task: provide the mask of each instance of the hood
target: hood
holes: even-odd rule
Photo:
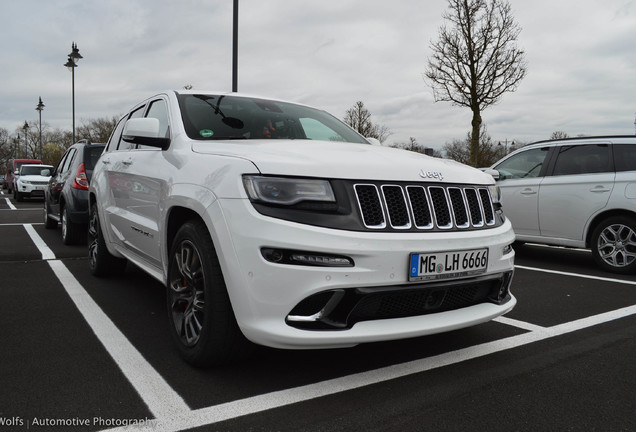
[[[427,181],[445,183],[494,184],[492,177],[478,170],[451,160],[430,157],[422,154],[404,150],[374,145],[322,141],[300,140],[243,140],[230,142],[222,141],[196,141],[191,145],[194,152],[204,154],[211,154],[243,158],[252,162],[262,174],[364,180],[409,181]]]
[[[23,175],[18,177],[21,181],[40,182],[47,182],[50,180],[51,176],[31,175]]]

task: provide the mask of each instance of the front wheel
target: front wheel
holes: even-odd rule
[[[88,234],[88,243],[89,269],[94,276],[102,277],[114,274],[121,274],[125,269],[126,259],[118,258],[109,253],[106,246],[102,230],[100,224],[96,204],[92,204],[90,210]]]
[[[238,360],[248,355],[251,350],[251,345],[240,331],[235,318],[216,252],[210,236],[205,225],[199,221],[191,221],[184,224],[178,231],[172,244],[169,259],[167,302],[171,333],[181,356],[190,364],[199,367],[227,364]]]
[[[596,262],[603,270],[616,273],[627,274],[636,272],[636,221],[632,218],[624,216],[616,216],[605,219],[594,231],[591,240],[591,247],[594,258]]]

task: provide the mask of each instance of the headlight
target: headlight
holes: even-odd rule
[[[329,182],[325,180],[298,178],[272,177],[257,176],[249,175],[243,177],[243,182],[247,193],[250,199],[273,204],[286,205],[292,205],[304,201],[312,201],[335,202],[335,196]]]
[[[491,186],[488,186],[491,197],[493,203],[500,203],[501,201],[501,194],[499,186],[493,185],[489,185]]]
[[[18,182],[21,184],[28,185],[32,184],[31,183],[31,182],[26,180],[22,180]]]

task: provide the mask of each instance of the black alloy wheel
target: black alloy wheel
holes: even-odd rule
[[[216,252],[206,226],[200,221],[196,220],[185,223],[178,231],[174,239],[170,253],[167,292],[167,302],[171,333],[182,358],[194,366],[202,367],[232,363],[248,355],[252,347],[242,334],[236,322]]]

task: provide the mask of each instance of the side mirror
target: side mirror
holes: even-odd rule
[[[382,145],[380,141],[376,138],[369,137],[365,137],[365,138],[370,144],[375,145],[381,146]]]
[[[124,127],[122,138],[124,141],[135,144],[144,145],[161,148],[163,150],[167,149],[170,143],[170,138],[160,137],[159,134],[160,124],[158,119],[154,118],[135,118],[127,121]]]
[[[482,170],[486,173],[491,175],[494,179],[496,181],[500,179],[500,175],[499,171],[489,168],[485,168],[487,169]]]

